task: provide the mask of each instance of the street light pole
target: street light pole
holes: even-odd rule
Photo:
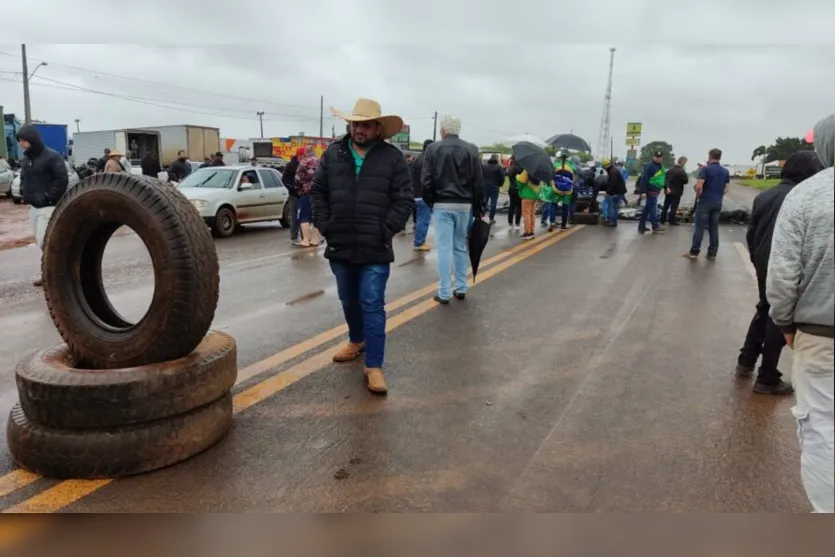
[[[260,126],[260,138],[264,138],[263,121],[263,115],[266,114],[262,111],[258,111],[257,114],[259,118]]]
[[[77,132],[80,132],[80,119],[75,119],[74,121],[76,124],[77,128]]]
[[[29,90],[29,76],[26,51],[26,44],[21,44],[22,68],[24,101],[25,124],[31,124],[31,119],[30,93]]]

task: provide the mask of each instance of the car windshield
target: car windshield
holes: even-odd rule
[[[180,188],[188,187],[211,188],[231,188],[237,176],[237,170],[229,170],[214,168],[206,168],[195,171],[178,184]]]

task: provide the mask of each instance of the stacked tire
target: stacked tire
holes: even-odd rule
[[[173,186],[152,178],[122,174],[98,174],[80,181],[57,205],[47,230],[42,262],[46,301],[55,326],[65,343],[39,352],[21,361],[15,369],[20,403],[13,408],[7,426],[7,440],[12,457],[20,466],[47,477],[85,479],[125,476],[169,466],[208,449],[226,435],[232,420],[231,389],[237,378],[237,350],[233,337],[210,329],[219,297],[219,264],[211,236],[193,205]],[[128,225],[145,244],[154,266],[155,293],[145,316],[137,323],[128,322],[111,304],[104,290],[102,271],[104,249],[115,230]]]

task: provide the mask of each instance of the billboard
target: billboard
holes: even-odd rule
[[[331,143],[336,140],[332,138],[300,136],[290,136],[288,137],[276,137],[271,139],[272,145],[272,157],[288,160],[294,155],[298,149],[313,144],[317,157],[320,157]]]
[[[391,137],[390,142],[391,143],[397,146],[401,149],[409,149],[410,141],[410,125],[404,125],[398,133]]]
[[[627,137],[626,140],[625,145],[628,146],[636,146],[640,144],[640,138],[638,137]]]
[[[626,136],[640,136],[642,132],[642,123],[632,122],[626,124]]]

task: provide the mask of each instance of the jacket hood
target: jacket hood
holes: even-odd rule
[[[787,159],[782,170],[782,181],[796,185],[816,174],[823,169],[821,162],[815,152],[806,150],[796,152]]]
[[[34,125],[28,124],[24,124],[19,130],[16,137],[27,141],[31,144],[30,151],[36,154],[44,150],[44,142],[38,129]]]
[[[835,167],[835,114],[832,114],[818,122],[813,131],[815,146],[815,150],[824,168]]]

